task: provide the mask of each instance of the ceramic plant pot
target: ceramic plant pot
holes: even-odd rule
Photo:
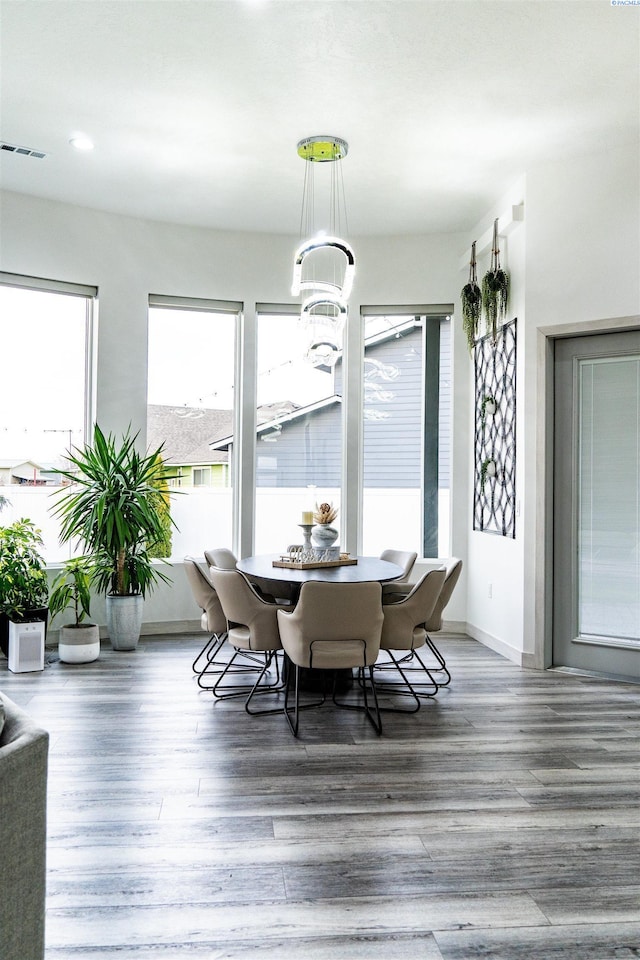
[[[108,632],[112,648],[119,651],[129,651],[137,648],[141,628],[144,602],[142,595],[124,596],[106,595],[106,615]]]
[[[92,662],[98,659],[100,651],[99,630],[98,626],[94,624],[74,624],[61,627],[60,632],[58,648],[60,660],[65,663],[75,664]]]

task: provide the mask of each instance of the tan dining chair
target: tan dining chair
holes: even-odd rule
[[[436,674],[440,673],[444,674],[445,679],[438,679],[439,686],[447,686],[451,680],[451,675],[447,667],[445,659],[431,637],[432,633],[439,632],[443,625],[443,613],[450,600],[461,574],[463,563],[459,558],[453,557],[444,560],[445,572],[445,580],[431,615],[425,625],[426,636],[424,640],[438,663],[438,667],[430,667],[431,672]]]
[[[287,605],[292,599],[292,589],[291,584],[285,581],[273,580],[257,577],[251,577],[250,582],[265,602]],[[225,570],[235,570],[237,565],[237,559],[231,550],[224,548],[216,548],[203,551],[209,566]]]
[[[278,628],[277,614],[282,609],[290,611],[293,607],[269,603],[259,596],[245,576],[237,570],[223,570],[211,566],[210,574],[213,585],[219,597],[228,625],[228,642],[235,650],[228,667],[233,666],[241,655],[251,655],[261,658],[263,665],[255,682],[249,687],[242,687],[232,683],[222,683],[223,678],[228,675],[227,669],[211,689],[219,700],[246,695],[245,710],[251,714],[279,712],[281,708],[260,710],[252,708],[253,698],[259,694],[272,693],[284,689],[277,654],[282,649]],[[275,682],[264,682],[272,663],[275,668]]]
[[[378,654],[382,624],[381,588],[378,582],[340,583],[309,581],[302,585],[298,602],[293,612],[277,611],[281,642],[286,655],[287,673],[284,713],[293,735],[298,736],[300,705],[300,669],[331,671],[358,668],[364,699],[364,711],[377,733],[381,732],[382,726],[372,671]],[[352,709],[363,709],[359,705],[336,701],[335,680],[332,700],[337,706]],[[289,697],[292,680],[294,685],[294,706],[290,708]],[[326,700],[324,692],[322,699],[306,706],[319,706]],[[371,694],[373,707],[368,703]]]
[[[204,551],[204,555],[207,562],[210,567],[216,567],[225,570],[236,570],[237,559],[231,550],[224,548],[212,548]]]
[[[192,669],[200,678],[202,674],[214,661],[226,639],[227,633],[227,622],[215,589],[208,575],[196,559],[186,556],[184,560],[184,567],[186,576],[191,588],[193,596],[201,611],[201,628],[209,634],[209,638],[193,662]]]
[[[420,708],[422,698],[432,698],[438,693],[438,683],[421,657],[419,652],[426,644],[426,624],[431,618],[444,584],[446,575],[445,568],[426,572],[412,588],[409,594],[397,602],[383,605],[383,621],[380,648],[391,660],[376,664],[376,680],[379,690],[399,696],[410,696],[415,703],[411,708],[389,707],[383,708],[395,712],[414,712]],[[379,678],[391,664],[395,668],[403,681],[384,681]],[[409,678],[409,673],[417,670],[423,674],[423,682],[417,683]]]
[[[384,549],[380,555],[380,559],[389,562],[393,563],[401,567],[403,571],[402,576],[397,579],[382,585],[382,600],[383,604],[388,602],[389,596],[396,600],[410,592],[409,583],[409,578],[415,564],[418,554],[414,551],[403,551],[392,549]]]

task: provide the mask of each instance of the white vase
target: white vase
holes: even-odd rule
[[[313,528],[311,535],[312,537],[312,544],[319,549],[325,549],[333,545],[337,540],[340,532],[329,524],[316,524]]]
[[[94,662],[98,658],[100,652],[99,629],[95,624],[76,624],[61,626],[59,639],[58,650],[61,662],[73,664]]]
[[[106,610],[107,628],[113,650],[124,651],[133,650],[137,648],[142,623],[143,605],[143,597],[139,595],[120,596],[112,595],[106,595]]]

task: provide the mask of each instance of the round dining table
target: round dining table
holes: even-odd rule
[[[357,563],[326,567],[316,567],[301,569],[290,567],[274,567],[272,562],[281,560],[280,554],[247,557],[237,561],[237,569],[248,577],[287,583],[297,586],[297,593],[303,583],[313,580],[318,581],[340,583],[368,582],[375,581],[382,583],[393,581],[401,577],[404,571],[399,565],[374,557],[358,556]]]

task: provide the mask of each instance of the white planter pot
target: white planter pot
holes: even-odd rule
[[[106,595],[106,616],[108,633],[113,649],[121,651],[133,650],[137,648],[142,623],[143,607],[143,599],[142,595],[126,596],[118,596]]]
[[[98,659],[100,652],[99,629],[96,624],[82,624],[78,625],[66,625],[61,627],[58,648],[60,660],[65,663],[75,664],[92,662]]]

